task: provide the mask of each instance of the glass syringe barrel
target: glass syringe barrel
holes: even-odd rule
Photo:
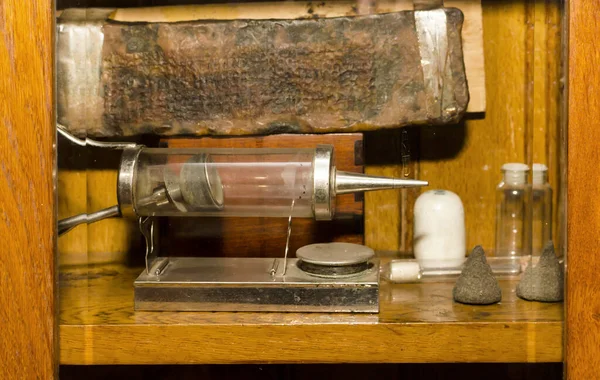
[[[390,188],[427,185],[425,181],[403,180],[370,176],[353,173],[337,172],[333,162],[333,146],[320,145],[315,148],[299,149],[242,148],[216,149],[199,149],[141,148],[126,150],[123,155],[118,184],[119,202],[123,214],[132,213],[139,216],[155,216],[288,217],[294,200],[293,217],[312,217],[322,220],[329,220],[335,215],[335,194]]]
[[[278,217],[289,215],[292,199],[295,199],[293,217],[312,217],[313,175],[313,162],[315,149],[142,149],[138,156],[134,188],[134,209],[138,215],[173,216],[252,216]]]

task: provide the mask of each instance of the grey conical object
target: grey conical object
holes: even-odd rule
[[[563,300],[564,284],[564,275],[563,268],[555,254],[554,246],[552,242],[548,242],[544,249],[537,266],[529,265],[522,277],[520,282],[517,287],[516,293],[520,298],[531,301],[550,302],[559,302]]]
[[[477,245],[472,251],[467,260],[453,290],[453,297],[455,301],[466,304],[481,305],[487,305],[496,303],[501,301],[502,293],[498,282],[494,276],[491,268],[487,262],[483,248]]]

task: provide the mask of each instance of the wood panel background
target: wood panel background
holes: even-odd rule
[[[456,192],[462,199],[465,207],[468,247],[480,244],[493,255],[495,227],[495,188],[501,178],[500,168],[503,163],[526,160],[528,154],[537,162],[545,163],[550,169],[550,181],[554,190],[555,238],[560,249],[562,245],[561,220],[556,212],[558,195],[561,191],[559,176],[558,133],[560,90],[560,41],[561,19],[560,0],[505,0],[501,1],[483,0],[482,6],[487,113],[469,114],[468,119],[458,125],[438,127],[415,127],[365,134],[366,173],[419,178],[431,181],[429,189],[442,188]],[[421,190],[408,189],[368,193],[365,197],[365,242],[375,249],[410,251],[412,247],[412,207]],[[58,240],[62,264],[128,261],[126,253],[139,246],[140,240],[133,223],[115,219],[77,228]],[[112,159],[103,158],[102,152],[91,152],[87,173],[70,168],[67,160],[59,174],[59,216],[64,217],[85,208],[91,211],[116,203],[114,191],[116,176]],[[133,2],[118,5],[163,5],[169,2]],[[62,7],[82,5],[76,2],[60,1]],[[117,4],[86,3],[91,6]],[[69,147],[65,147],[64,154],[68,155]],[[528,131],[534,134],[530,141]],[[62,196],[68,192],[74,195]]]
[[[53,63],[54,21],[53,2],[48,0],[5,0],[0,2],[0,165],[1,169],[0,190],[0,238],[2,245],[0,264],[0,379],[48,379],[56,376],[58,354],[57,313],[58,309],[57,268],[55,264],[55,231],[56,215],[54,185],[55,157],[55,116]]]
[[[554,190],[555,211],[559,191],[558,145],[560,90],[560,39],[561,17],[559,0],[535,1],[487,1],[482,2],[487,108],[486,114],[472,114],[461,124],[453,126],[408,128],[388,133],[374,133],[365,135],[366,172],[372,174],[416,177],[430,181],[429,189],[440,188],[456,192],[464,203],[467,237],[467,248],[482,244],[488,253],[493,254],[495,231],[495,188],[501,179],[501,165],[507,162],[526,162],[526,149],[532,149],[533,162],[545,163],[549,168],[550,183]],[[416,198],[424,189],[375,192],[366,195],[365,242],[376,249],[408,251],[412,250],[412,209]],[[562,223],[555,212],[554,235],[560,248],[564,239],[557,233]],[[527,102],[527,91],[530,91],[531,122],[526,126]],[[526,127],[533,128],[533,136],[528,146],[526,136]],[[527,78],[533,78],[533,86],[527,89]],[[527,57],[535,57],[530,64]]]
[[[568,125],[568,239],[567,287],[566,304],[568,311],[566,321],[566,373],[569,379],[586,379],[597,378],[600,371],[600,297],[600,283],[598,279],[600,235],[600,202],[597,197],[600,190],[600,176],[598,170],[600,163],[600,70],[600,42],[597,37],[600,32],[600,27],[597,16],[600,12],[600,2],[569,1],[569,12]]]

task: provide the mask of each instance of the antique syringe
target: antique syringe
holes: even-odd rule
[[[390,178],[340,171],[334,166],[334,148],[329,145],[319,145],[315,148],[298,149],[242,148],[220,149],[193,149],[149,148],[139,145],[128,144],[122,147],[110,146],[123,149],[117,184],[118,205],[91,214],[74,216],[59,221],[59,235],[80,224],[93,222],[110,217],[121,216],[234,216],[290,217],[290,203],[294,200],[293,217],[309,217],[318,220],[331,220],[335,213],[336,195],[349,193],[396,188],[426,186],[428,182],[419,180]]]

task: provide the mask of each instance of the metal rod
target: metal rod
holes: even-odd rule
[[[79,225],[84,223],[89,224],[104,219],[113,217],[120,216],[119,205],[114,205],[116,206],[109,207],[90,214],[81,214],[60,220],[58,223],[58,235],[60,236],[65,233],[69,231],[73,228]]]
[[[80,146],[84,147],[89,146],[101,148],[114,149],[119,149],[134,148],[139,145],[135,143],[117,142],[103,142],[91,139],[86,137],[85,140],[78,138],[71,134],[64,125],[57,123],[57,130],[59,134],[66,138],[73,143]]]
[[[277,258],[276,257],[273,261],[271,268],[269,272],[272,277],[274,277],[276,274],[278,267],[279,262]]]
[[[292,217],[295,201],[295,199],[293,199],[291,205],[290,214],[288,220],[287,236],[285,249],[284,256],[284,263],[283,274],[282,274],[284,277],[287,271],[287,260],[289,248],[289,243],[291,234],[292,226]]]

